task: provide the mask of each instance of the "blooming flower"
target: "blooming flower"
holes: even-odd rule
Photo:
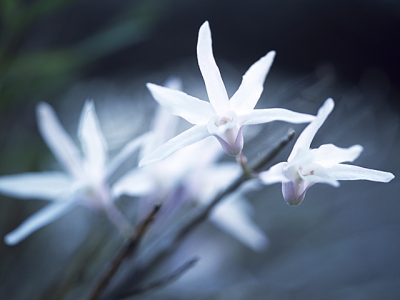
[[[241,174],[242,169],[238,164],[229,162],[221,163],[216,163],[223,152],[221,148],[213,138],[206,138],[198,143],[182,149],[163,160],[139,169],[135,169],[125,174],[114,186],[116,193],[130,195],[130,189],[138,184],[148,186],[147,192],[143,194],[138,212],[140,216],[145,215],[150,206],[148,202],[164,202],[161,210],[152,227],[163,226],[163,222],[172,217],[178,210],[181,204],[189,199],[196,202],[197,206],[204,207],[222,190]],[[244,197],[242,192],[238,192],[225,199],[214,208],[210,214],[209,219],[214,225],[230,234],[249,247],[257,251],[263,250],[267,244],[267,239],[262,231],[252,220],[248,213],[251,212],[251,206]],[[151,152],[170,138],[178,129],[179,118],[173,115],[160,105],[153,121],[152,133],[143,144],[142,156]],[[180,89],[180,82],[175,77],[167,81],[165,85],[172,89]]]
[[[369,169],[341,163],[346,162],[352,162],[363,152],[363,147],[359,145],[355,145],[346,149],[338,147],[332,144],[325,144],[316,149],[310,149],[310,145],[316,133],[334,108],[334,101],[328,98],[318,112],[316,119],[309,124],[301,134],[295,144],[287,162],[282,162],[272,166],[268,171],[260,172],[259,177],[264,184],[270,184],[278,182],[282,182],[282,187],[283,197],[289,205],[296,205],[302,202],[308,189],[316,183],[325,183],[334,186],[339,186],[338,180],[367,180],[381,182],[388,182],[395,177],[392,173]]]
[[[243,147],[243,140],[242,127],[246,125],[259,124],[279,120],[294,123],[301,123],[313,121],[314,116],[294,112],[284,109],[254,109],[263,90],[263,83],[275,56],[275,52],[271,51],[251,66],[244,76],[241,85],[233,96],[229,99],[218,68],[213,56],[211,34],[208,22],[204,22],[199,31],[197,50],[198,63],[203,77],[210,102],[203,101],[179,91],[149,83],[146,85],[157,102],[170,110],[172,114],[180,116],[195,126],[173,138],[153,152],[142,159],[139,165],[143,166],[164,159],[179,149],[210,136],[215,136],[228,154],[235,156],[241,152]]]
[[[131,229],[129,224],[113,203],[115,193],[108,183],[109,179],[114,173],[142,143],[144,136],[140,137],[127,144],[117,156],[108,163],[105,139],[102,135],[94,107],[93,101],[89,100],[85,103],[81,116],[78,131],[78,136],[82,145],[83,155],[80,155],[80,151],[60,123],[50,105],[46,103],[40,103],[37,108],[37,117],[39,130],[43,138],[65,172],[53,171],[34,173],[27,173],[0,177],[0,193],[14,197],[25,199],[35,198],[48,200],[53,202],[25,220],[18,228],[5,236],[5,242],[10,245],[16,244],[33,232],[53,221],[70,210],[79,203],[97,209],[104,209],[111,221],[123,231]],[[141,194],[143,187],[138,187],[137,194]]]

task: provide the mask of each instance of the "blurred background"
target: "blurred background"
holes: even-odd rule
[[[75,140],[80,111],[86,98],[93,98],[111,154],[116,152],[123,144],[149,128],[151,114],[155,104],[145,87],[146,81],[161,84],[171,75],[182,77],[184,92],[206,99],[205,89],[196,61],[197,30],[206,19],[210,22],[215,56],[230,95],[235,91],[249,66],[271,50],[277,50],[277,54],[258,107],[282,107],[314,114],[327,97],[334,98],[337,106],[314,140],[313,147],[330,142],[342,147],[360,144],[366,149],[355,164],[400,174],[399,104],[400,72],[399,54],[400,2],[385,0],[356,1],[278,0],[221,1],[147,0],[138,1],[72,0],[0,0],[0,175],[56,169],[57,164],[39,134],[36,126],[35,107],[42,100],[54,107],[62,123]],[[269,248],[261,253],[254,252],[205,222],[179,250],[174,259],[183,261],[194,255],[200,257],[198,264],[176,281],[166,287],[140,295],[140,299],[400,299],[400,200],[400,186],[396,178],[388,184],[365,182],[343,182],[340,188],[318,185],[312,188],[301,206],[291,208],[283,201],[279,185],[261,188],[246,195],[255,208],[253,218],[269,238]],[[0,299],[84,299],[101,267],[112,257],[122,240],[108,221],[84,208],[77,208],[56,222],[36,232],[15,247],[0,244]],[[25,201],[0,196],[0,233],[2,237],[47,203],[40,200]],[[273,123],[261,127],[260,135],[245,146],[244,152],[250,158],[255,157],[289,129],[289,124]],[[93,251],[97,253],[89,271],[84,274],[78,273],[79,267]],[[274,162],[286,160],[293,142]],[[120,207],[132,209],[131,201],[122,199]],[[298,134],[305,126],[294,126]]]

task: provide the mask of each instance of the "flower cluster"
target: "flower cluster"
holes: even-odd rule
[[[325,183],[335,186],[339,185],[338,180],[366,180],[387,182],[394,178],[393,174],[359,167],[342,163],[354,161],[364,149],[359,145],[344,149],[331,144],[323,145],[316,149],[310,149],[311,141],[334,107],[334,100],[327,99],[316,116],[280,108],[254,109],[263,91],[264,82],[276,53],[271,51],[252,65],[245,74],[239,87],[230,100],[213,55],[211,34],[208,22],[204,22],[199,31],[197,50],[198,63],[205,83],[209,102],[192,97],[177,88],[176,81],[170,82],[164,86],[148,83],[147,87],[159,105],[151,133],[143,135],[130,142],[112,160],[108,159],[107,148],[95,111],[93,101],[89,100],[85,103],[79,124],[78,135],[82,150],[78,148],[60,124],[52,108],[47,103],[40,103],[37,108],[37,118],[39,130],[44,140],[65,172],[30,173],[0,177],[0,193],[21,199],[35,198],[49,200],[50,204],[29,218],[5,237],[5,242],[11,245],[16,244],[34,231],[49,223],[79,204],[103,210],[123,234],[130,234],[133,228],[113,202],[123,195],[139,197],[152,203],[164,202],[164,216],[171,217],[177,207],[187,199],[195,199],[197,204],[205,206],[236,177],[240,176],[242,169],[237,163],[217,163],[224,150],[228,155],[241,157],[244,145],[243,126],[282,121],[293,123],[310,123],[300,135],[287,161],[280,163],[257,175],[261,182],[267,185],[281,181],[283,196],[288,204],[295,205],[302,202],[308,189],[316,183]],[[233,235],[245,244],[256,250],[265,249],[267,238],[246,213],[248,205],[240,190],[224,201],[211,212],[209,219],[217,226]],[[140,147],[142,151],[138,169],[134,168],[111,185],[110,178]],[[178,115],[194,126],[178,135],[175,126],[177,121]]]

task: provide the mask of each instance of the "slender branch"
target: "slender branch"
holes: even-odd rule
[[[168,284],[177,279],[182,275],[188,270],[193,267],[197,263],[199,259],[198,257],[194,257],[179,267],[170,274],[166,276],[151,282],[142,286],[136,287],[129,290],[129,289],[119,295],[118,300],[123,298],[132,296],[144,293],[145,292],[152,289],[161,287],[162,286]]]
[[[162,206],[158,203],[143,222],[139,224],[134,234],[127,240],[125,244],[117,255],[110,264],[104,271],[102,276],[97,283],[92,293],[88,299],[90,300],[94,300],[98,299],[102,292],[106,287],[111,279],[114,275],[124,260],[132,255],[136,250],[138,245],[145,233],[149,225],[160,208]]]
[[[295,133],[294,130],[290,130],[285,138],[280,141],[272,150],[251,165],[248,169],[252,171],[245,172],[236,180],[223,192],[218,195],[214,199],[198,216],[193,219],[184,227],[182,229],[175,238],[173,244],[177,243],[181,239],[188,233],[207,218],[212,209],[226,196],[230,194],[240,187],[241,184],[246,181],[253,178],[253,172],[258,172],[280,152],[293,138]]]
[[[249,177],[252,176],[252,171],[248,168],[247,163],[247,159],[244,155],[242,151],[236,158],[236,159],[238,163],[241,167],[243,171],[243,175],[244,174]]]
[[[204,210],[194,217],[179,230],[168,244],[160,250],[142,267],[129,274],[125,280],[110,293],[110,299],[119,298],[128,290],[132,289],[132,283],[135,283],[136,290],[142,293],[154,287],[146,285],[141,287],[140,283],[146,276],[149,273],[167,258],[180,245],[184,238],[206,219],[214,207],[226,196],[233,192],[241,186],[241,184],[250,179],[254,178],[254,172],[259,172],[294,138],[294,130],[290,130],[286,136],[270,151],[252,164],[249,168],[250,172],[245,172],[221,193],[214,198],[211,202]]]

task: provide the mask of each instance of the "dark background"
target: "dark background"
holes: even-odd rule
[[[315,140],[315,147],[330,142],[346,147],[360,142],[366,150],[356,164],[400,174],[398,117],[400,78],[399,50],[400,32],[400,2],[396,1],[273,0],[267,1],[206,0],[126,1],[93,0],[81,1],[50,0],[28,1],[0,0],[1,25],[0,72],[0,175],[48,169],[50,154],[37,132],[34,110],[38,101],[46,101],[53,105],[69,132],[75,135],[76,125],[82,104],[88,96],[103,102],[109,93],[139,103],[151,100],[143,84],[149,80],[160,84],[170,75],[193,75],[203,85],[196,66],[196,45],[198,29],[206,19],[211,23],[214,53],[224,79],[236,84],[249,66],[270,50],[277,50],[277,55],[266,84],[266,95],[287,91],[297,81],[314,75],[320,80],[331,79],[312,90],[317,99],[305,105],[304,111],[314,113],[325,98],[331,95],[338,105]],[[399,184],[396,177],[391,183],[345,182],[337,189],[323,185],[312,187],[302,205],[294,208],[284,204],[278,184],[268,188],[268,200],[263,189],[248,196],[256,209],[254,219],[269,237],[272,246],[264,253],[256,254],[206,223],[185,245],[178,255],[198,254],[201,258],[197,271],[191,270],[180,279],[165,289],[143,295],[143,299],[400,299]],[[0,299],[57,299],[50,287],[66,276],[63,272],[87,239],[86,231],[77,226],[94,219],[110,232],[114,232],[82,208],[36,233],[15,247],[0,245]],[[44,205],[42,201],[23,201],[2,197],[0,204],[0,232],[3,236]],[[78,291],[87,292],[89,282],[79,286]],[[275,162],[287,159],[288,149]],[[76,292],[65,299],[80,299]],[[111,249],[102,261],[109,261]],[[299,88],[306,90],[308,82]]]

